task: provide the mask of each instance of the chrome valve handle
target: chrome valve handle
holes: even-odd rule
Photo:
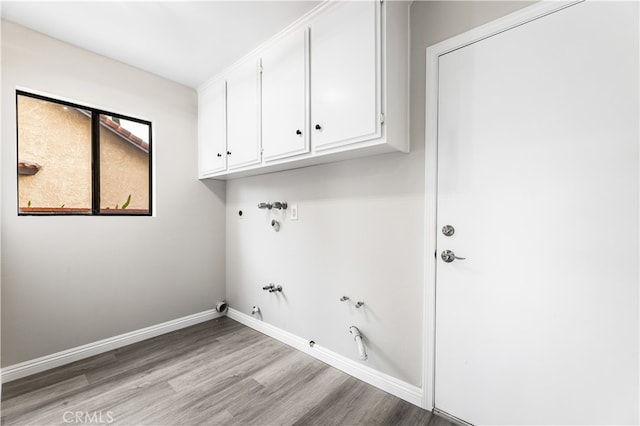
[[[277,201],[272,203],[272,207],[276,209],[284,209],[286,210],[288,206],[287,202],[281,202]]]

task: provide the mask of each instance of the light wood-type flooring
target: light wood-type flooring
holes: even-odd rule
[[[443,419],[354,378],[280,342],[227,318],[222,317],[5,384],[2,390],[2,425],[57,425],[80,424],[162,425],[415,425],[448,426],[452,424]]]

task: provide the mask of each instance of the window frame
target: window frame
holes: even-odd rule
[[[16,89],[15,103],[16,107],[16,158],[16,190],[17,212],[18,216],[139,216],[153,216],[153,130],[151,121],[80,104],[30,92],[24,90]],[[19,121],[18,102],[19,96],[25,96],[53,103],[67,107],[80,109],[90,112],[91,130],[91,207],[89,212],[69,211],[44,211],[40,212],[22,211],[20,206],[19,179]],[[100,133],[101,127],[100,118],[101,114],[146,125],[149,127],[148,146],[148,212],[136,212],[119,209],[115,212],[108,209],[100,209]]]

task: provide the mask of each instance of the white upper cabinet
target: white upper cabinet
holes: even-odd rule
[[[227,163],[208,167],[217,160],[218,149],[210,148],[204,138],[208,132],[201,132],[201,157],[201,169],[219,170],[199,176],[228,179],[383,153],[409,150],[408,124],[409,120],[409,2],[397,1],[364,0],[360,1],[324,1],[315,9],[245,57],[241,61],[212,80],[226,80]],[[199,96],[206,100],[208,83],[199,89]]]
[[[380,137],[380,99],[381,95],[380,64],[379,1],[354,1],[339,3],[320,16],[311,23],[311,110],[312,142],[314,150],[322,150],[373,138]]]
[[[280,40],[263,52],[261,56],[262,74],[262,139],[263,157],[265,161],[269,161],[310,152],[309,143],[307,94],[307,79],[308,73],[307,60],[308,32],[305,28],[295,32]]]
[[[250,59],[231,71],[227,76],[227,163],[229,169],[238,168],[261,163],[260,132],[260,83],[259,64],[258,60]]]
[[[220,80],[200,90],[198,96],[198,144],[199,166],[199,177],[203,178],[226,169],[226,84],[224,80]]]

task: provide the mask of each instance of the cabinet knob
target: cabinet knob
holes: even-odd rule
[[[227,155],[231,155],[231,152],[229,151],[227,151]]]
[[[222,154],[221,153],[217,153],[217,157],[222,157]]]
[[[302,135],[302,131],[298,129],[297,131],[296,129],[296,135]]]
[[[320,124],[316,124],[315,127],[316,130],[321,130],[322,128]]]

